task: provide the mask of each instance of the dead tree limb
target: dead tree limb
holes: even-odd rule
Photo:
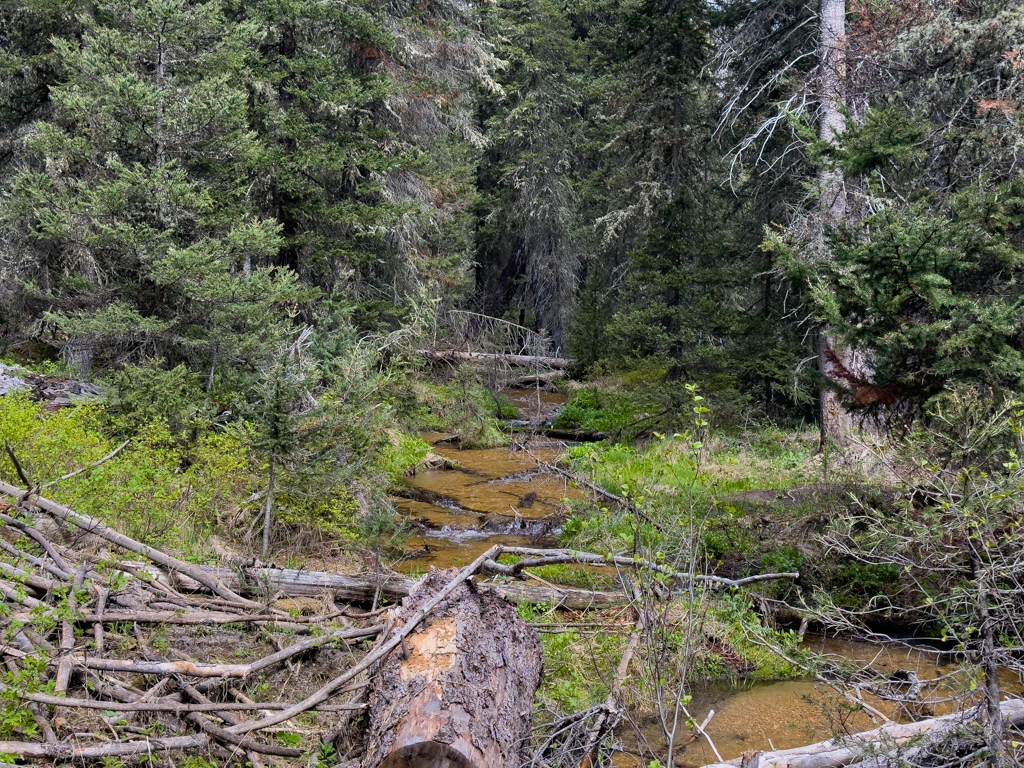
[[[384,578],[356,576],[290,569],[263,568],[238,571],[229,568],[204,566],[210,572],[231,588],[244,593],[264,591],[282,592],[290,596],[321,596],[327,592],[336,600],[370,603],[378,589],[380,595],[394,601],[406,597],[417,583],[415,579],[391,574]],[[512,603],[528,603],[534,605],[552,605],[572,610],[589,610],[623,606],[627,601],[620,593],[600,592],[562,587],[548,588],[514,583],[495,586]]]
[[[44,743],[0,741],[0,753],[9,754],[24,758],[34,758],[70,760],[90,758],[121,757],[173,750],[204,748],[209,742],[209,738],[205,733],[196,735],[149,739],[142,741],[114,742],[80,746],[70,743]]]
[[[3,513],[0,513],[0,521],[1,521],[33,539],[47,554],[53,560],[57,567],[69,577],[74,573],[74,569],[69,565],[46,538],[34,527]],[[0,481],[0,492],[19,500],[18,489]]]
[[[472,352],[468,352],[453,350],[431,350],[421,349],[416,352],[429,360],[440,361],[495,362],[503,362],[511,365],[525,367],[533,367],[542,366],[557,370],[562,370],[573,367],[576,363],[576,359],[525,355]]]
[[[0,561],[0,570],[10,578],[40,592],[45,593],[51,591],[57,587],[56,583],[51,580],[33,574],[11,565],[3,561]]]
[[[127,439],[112,451],[100,459],[85,466],[39,486],[38,490],[42,490],[74,477],[102,464],[118,455],[131,441]]]
[[[223,598],[244,605],[263,608],[260,604],[247,599],[225,587],[218,579],[212,578],[200,568],[180,560],[113,530],[98,521],[75,512],[69,508],[40,496],[35,496],[29,503],[58,519],[71,523],[85,531],[99,536],[129,551],[142,555],[169,570],[182,573],[197,581]],[[21,491],[16,487],[0,481],[0,491],[10,497],[18,499]]]
[[[196,712],[191,712],[185,715],[185,719],[195,725],[201,730],[211,736],[229,744],[239,747],[249,752],[294,758],[302,756],[302,750],[261,743],[249,738],[232,733],[210,722],[203,714]],[[193,688],[186,685],[185,690],[194,698],[205,703],[210,701]]]
[[[831,739],[802,747],[759,753],[758,758],[753,764],[781,768],[840,768],[855,762],[869,753],[894,749],[912,740],[944,728],[950,728],[959,723],[974,720],[982,716],[982,710],[976,707],[966,712],[953,714],[913,723],[887,725],[880,728],[852,735],[840,740]],[[1009,700],[1001,703],[1001,710],[1006,724],[1018,726],[1024,723],[1024,700]],[[745,762],[743,757],[703,767],[724,766],[739,766]]]
[[[283,710],[292,705],[284,702],[261,702],[239,703],[234,702],[189,704],[169,700],[164,698],[153,701],[126,702],[56,696],[48,694],[18,691],[7,688],[7,691],[26,701],[47,705],[86,709],[106,710],[116,712],[165,712],[173,714],[181,714],[192,712]],[[320,711],[357,711],[365,708],[365,705],[357,704],[350,705],[338,704],[314,708]]]
[[[566,549],[556,550],[516,547],[507,547],[503,549],[503,554],[522,555],[528,558],[511,565],[503,565],[493,560],[484,563],[484,570],[507,576],[520,577],[524,569],[556,564],[581,564],[607,566],[637,567],[663,574],[674,581],[682,583],[690,581],[716,583],[735,588],[751,583],[786,578],[792,579],[799,578],[799,573],[795,572],[762,574],[734,580],[719,576],[702,574],[681,573],[661,564],[631,557],[616,555],[603,555]]]
[[[63,581],[69,580],[71,576],[53,565],[40,558],[35,557],[15,547],[2,538],[0,538],[0,548],[18,560],[32,565],[42,570]]]
[[[59,648],[60,654],[54,690],[58,696],[68,690],[72,668],[72,660],[71,653],[74,647],[74,624],[65,618],[61,624],[61,638]],[[83,562],[77,570],[68,598],[67,606],[69,615],[74,615],[77,610],[77,592],[81,589],[84,579],[87,565]],[[58,707],[55,713],[54,722],[55,730],[62,731],[67,727],[65,708]]]

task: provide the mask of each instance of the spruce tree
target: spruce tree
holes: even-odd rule
[[[244,52],[253,42],[253,27],[227,24],[218,2],[193,3],[182,0],[108,1],[81,17],[82,35],[54,40],[55,57],[61,68],[60,84],[51,89],[52,117],[36,123],[27,138],[24,168],[14,180],[3,222],[11,244],[33,254],[24,292],[41,310],[66,358],[86,371],[97,354],[106,363],[154,355],[189,361],[202,370],[228,357],[251,363],[265,354],[262,345],[283,330],[282,306],[302,298],[292,275],[267,268],[245,269],[279,247],[277,224],[260,218],[250,203],[245,169],[260,149],[246,124]]]

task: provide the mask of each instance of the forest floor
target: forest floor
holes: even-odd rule
[[[542,544],[600,553],[622,553],[733,579],[760,573],[800,572],[799,578],[765,582],[748,589],[660,595],[658,583],[631,582],[631,574],[570,565],[542,566],[529,571],[536,581],[584,589],[633,593],[634,598],[615,608],[571,612],[552,605],[521,604],[518,612],[541,633],[546,672],[536,704],[542,722],[604,702],[644,599],[655,599],[664,633],[644,650],[644,659],[673,658],[663,675],[684,690],[718,681],[780,680],[805,677],[817,667],[795,631],[806,614],[800,607],[822,590],[852,606],[896,585],[897,575],[867,566],[827,559],[820,539],[830,520],[856,504],[890,504],[892,492],[862,464],[842,463],[819,451],[816,428],[764,424],[728,429],[682,423],[672,434],[658,432],[655,406],[641,390],[606,381],[567,385],[543,407],[543,423],[535,426],[608,434],[608,440],[569,444],[556,460],[569,487],[555,535]],[[11,396],[0,399],[0,428],[33,480],[54,478],[92,466],[52,489],[58,500],[190,562],[244,561],[253,557],[253,534],[260,507],[251,475],[245,482],[246,453],[230,434],[214,432],[186,448],[156,428],[132,436],[133,445],[107,460],[116,447],[101,401],[87,400],[56,408]],[[416,405],[388,436],[384,476],[393,489],[403,486],[406,473],[427,461],[437,472],[458,465],[458,454],[439,460],[419,434],[453,435],[465,446],[496,446],[497,462],[524,438],[508,428],[524,420],[507,393],[489,391],[468,377],[411,381]],[[339,573],[380,573],[400,555],[404,538],[391,522],[373,531],[350,524],[334,537],[328,528],[312,533],[301,529],[270,558],[278,566]],[[145,634],[112,632],[112,648],[168,650],[201,661],[230,663],[271,653],[277,640],[264,631],[233,627],[197,631],[158,627]],[[325,657],[316,664],[277,669],[264,675],[247,694],[256,699],[286,691],[300,697],[316,686]],[[621,693],[628,709],[641,719],[653,716],[663,686],[652,668],[639,668]],[[283,600],[275,607],[301,616],[310,606]],[[304,734],[291,729],[276,738],[302,743]]]

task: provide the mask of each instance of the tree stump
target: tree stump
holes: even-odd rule
[[[370,695],[368,746],[361,768],[518,768],[530,730],[533,696],[541,678],[542,652],[536,633],[518,617],[515,609],[493,591],[479,591],[470,581],[458,587],[406,640],[402,647],[385,657],[373,673]],[[457,569],[430,572],[389,616],[390,627],[400,627],[414,611],[458,574]]]

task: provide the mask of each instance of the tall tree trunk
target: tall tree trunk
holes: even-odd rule
[[[269,458],[269,472],[267,493],[265,505],[262,548],[262,556],[264,560],[267,558],[269,547],[269,542],[273,496],[275,488],[275,457],[272,451]]]
[[[821,111],[819,139],[834,144],[845,128],[844,116],[846,67],[846,0],[820,0],[819,66],[821,73],[819,82]],[[844,177],[841,169],[827,168],[821,172],[819,180],[819,213],[823,239],[826,229],[845,222],[848,208]],[[851,416],[842,404],[837,393],[826,386],[822,390],[820,398],[820,420],[822,445],[831,440],[841,446],[848,443],[853,424]],[[835,382],[837,370],[845,365],[842,344],[830,327],[824,327],[819,333],[818,356],[820,370],[827,382]]]

